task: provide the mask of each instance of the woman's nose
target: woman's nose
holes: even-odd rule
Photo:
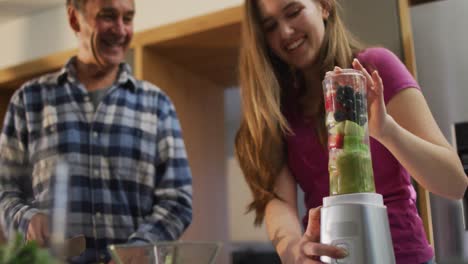
[[[294,27],[290,24],[285,22],[281,22],[283,23],[279,23],[279,30],[282,38],[283,37],[287,37],[294,33],[295,31]]]

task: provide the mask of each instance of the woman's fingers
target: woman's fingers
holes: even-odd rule
[[[319,261],[321,260],[316,260],[308,259],[300,263],[303,264],[324,264],[326,263]]]
[[[304,257],[304,258],[297,261],[294,263],[307,264],[323,264],[325,263],[321,262],[319,258],[314,258],[314,259],[306,257]]]
[[[337,66],[335,66],[332,71],[328,71],[324,74],[327,75],[336,73],[340,73],[344,70],[343,69]]]
[[[310,242],[303,244],[303,253],[307,256],[313,258],[317,256],[327,256],[335,259],[339,259],[343,258],[347,256],[347,252],[344,249],[337,247],[329,245],[322,244]]]
[[[383,93],[383,83],[381,78],[377,70],[372,73],[372,78],[374,82],[375,86],[374,87],[376,93],[379,94]]]
[[[332,258],[337,259],[343,258],[347,256],[347,252],[343,249],[333,246],[322,244],[320,244],[320,227],[321,207],[317,207],[309,210],[309,215],[307,228],[304,236],[307,240],[307,242],[303,243],[301,247],[302,253],[313,261],[312,263],[321,263],[319,257],[320,256],[327,256]]]
[[[321,207],[317,207],[309,210],[309,215],[307,228],[304,235],[306,236],[309,241],[314,242],[319,242],[320,240],[320,213]]]
[[[365,75],[365,77],[371,80],[372,80],[372,79],[370,75],[367,71],[362,65],[359,61],[359,60],[355,58],[352,63],[353,68],[357,70],[362,71]]]
[[[368,82],[368,86],[372,88],[370,89],[374,89],[374,81],[370,74],[368,72],[362,65],[359,61],[358,59],[354,59],[352,63],[353,68],[362,72],[367,80]]]

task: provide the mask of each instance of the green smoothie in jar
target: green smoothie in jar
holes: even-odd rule
[[[375,188],[372,165],[372,161],[369,146],[369,138],[367,125],[368,115],[367,117],[366,82],[365,78],[359,71],[351,70],[344,70],[340,73],[332,72],[328,72],[323,83],[325,100],[326,116],[326,122],[328,133],[329,163],[330,189],[330,195],[336,195],[354,193],[375,192]]]

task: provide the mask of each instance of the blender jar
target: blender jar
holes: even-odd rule
[[[350,69],[345,69],[340,72],[328,72],[323,82],[326,116],[326,125],[328,133],[329,166],[330,188],[330,195],[336,195],[354,193],[375,192],[375,188],[369,142],[366,88],[366,79],[362,73],[356,70]]]

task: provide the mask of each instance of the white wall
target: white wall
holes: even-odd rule
[[[68,50],[75,47],[75,38],[68,26],[66,18],[66,13],[65,6],[58,6],[58,7],[26,17],[10,21],[0,25],[0,34],[1,38],[0,51],[0,69],[5,68],[61,51]],[[136,5],[135,30],[136,32],[185,19],[224,9],[230,7],[240,5],[243,0],[135,0]]]
[[[418,73],[418,78],[431,109],[444,134],[451,141],[450,127],[453,122],[468,121],[468,105],[466,101],[468,97],[468,53],[466,48],[468,44],[468,0],[451,0],[449,1],[438,1],[413,7],[411,11]]]
[[[455,122],[468,121],[468,70],[468,53],[466,48],[468,43],[468,0],[451,0],[449,1],[438,1],[413,7],[411,11],[416,57],[416,62],[418,70],[418,79],[433,114],[444,135],[452,142],[451,126]],[[450,201],[431,194],[431,201],[436,255],[437,261],[442,262],[453,259],[454,263],[461,263],[461,257],[468,261],[468,232],[463,229],[461,202],[457,201]]]

